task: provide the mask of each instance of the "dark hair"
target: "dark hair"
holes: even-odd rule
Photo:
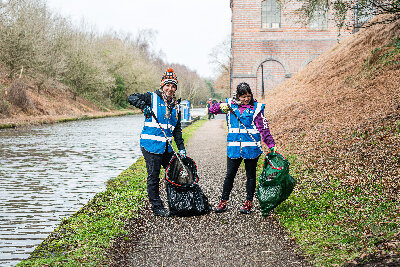
[[[239,100],[239,96],[241,96],[248,93],[249,94],[251,94],[251,99],[249,104],[252,105],[254,105],[254,101],[253,94],[250,87],[247,83],[243,82],[241,84],[240,82],[237,86],[235,99],[238,100]]]

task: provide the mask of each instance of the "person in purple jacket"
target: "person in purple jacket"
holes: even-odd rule
[[[249,214],[253,205],[253,200],[256,187],[256,170],[258,159],[262,152],[260,148],[262,139],[267,146],[271,150],[267,153],[276,153],[276,148],[274,140],[270,132],[267,121],[264,116],[264,111],[265,105],[257,102],[254,98],[250,87],[247,83],[243,82],[237,86],[236,98],[228,98],[226,103],[217,103],[212,105],[209,109],[210,113],[217,114],[227,113],[226,117],[228,126],[227,145],[227,171],[223,186],[222,195],[219,203],[215,210],[216,214],[226,211],[230,193],[233,187],[234,179],[242,160],[244,160],[247,179],[246,184],[246,199],[240,212],[243,214]],[[247,132],[232,112],[234,112],[247,129],[248,129],[249,133]],[[249,137],[250,132],[253,138]]]

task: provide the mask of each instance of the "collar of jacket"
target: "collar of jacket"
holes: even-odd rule
[[[232,99],[231,104],[234,104],[238,106],[238,107],[243,106],[241,107],[250,106],[254,107],[256,102],[258,101],[254,99],[254,105],[246,104],[248,105],[241,105],[243,104],[239,101],[241,100],[237,100],[233,98]]]
[[[162,100],[163,98],[161,89],[159,89],[154,92],[157,94]],[[167,107],[171,109],[176,105],[173,104],[176,104],[172,101],[168,103],[165,103],[169,106]],[[181,101],[180,97],[179,99],[176,99],[177,104],[179,105]]]

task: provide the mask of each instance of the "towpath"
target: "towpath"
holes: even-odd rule
[[[129,237],[119,240],[112,251],[113,265],[118,266],[275,266],[310,266],[298,252],[298,247],[286,234],[273,217],[262,218],[257,201],[254,212],[249,215],[243,215],[238,212],[245,198],[245,174],[243,169],[239,169],[231,195],[227,212],[220,214],[211,213],[206,215],[186,218],[178,217],[163,218],[152,216],[149,207],[142,211],[138,220],[132,221],[130,225],[131,233]],[[217,203],[222,192],[222,185],[226,169],[226,138],[225,121],[215,119],[206,122],[202,127],[197,130],[186,145],[188,154],[197,163],[199,178],[199,184],[214,208]]]

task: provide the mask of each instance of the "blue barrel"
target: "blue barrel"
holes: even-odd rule
[[[191,120],[190,106],[190,102],[188,100],[184,100],[180,102],[181,110],[181,114],[182,116],[181,121],[184,122],[190,122]]]

